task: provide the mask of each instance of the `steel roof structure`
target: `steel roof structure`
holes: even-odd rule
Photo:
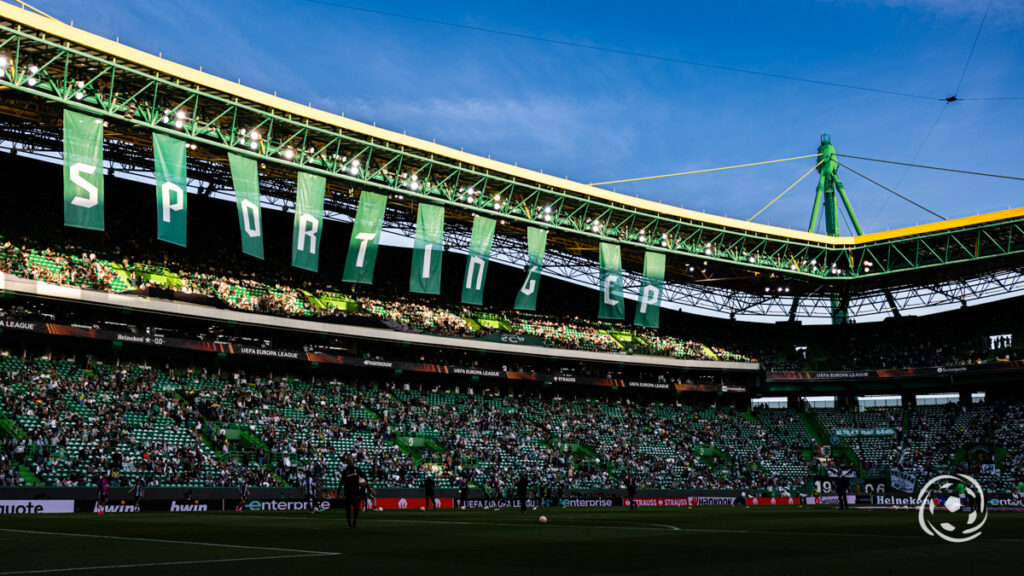
[[[1024,262],[1024,208],[851,237],[832,237],[695,212],[524,169],[308,107],[146,53],[0,1],[0,137],[28,150],[60,151],[62,109],[75,109],[103,117],[107,124],[105,157],[122,170],[152,170],[151,133],[171,133],[190,142],[189,175],[209,191],[231,189],[226,160],[228,151],[256,158],[260,162],[263,200],[285,207],[294,202],[294,177],[297,169],[328,176],[327,215],[352,215],[361,189],[389,193],[388,230],[411,236],[417,202],[445,204],[448,224],[445,242],[457,250],[468,245],[468,228],[477,213],[500,220],[494,249],[499,260],[522,262],[528,225],[549,228],[545,273],[597,285],[595,263],[598,241],[618,242],[622,247],[627,291],[637,288],[645,250],[668,253],[665,305],[690,306],[737,316],[828,317],[837,300],[855,317],[972,300],[1019,290]]]

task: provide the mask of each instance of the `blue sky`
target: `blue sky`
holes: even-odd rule
[[[1015,100],[966,100],[947,104],[940,99],[954,94],[989,0],[886,0],[707,2],[423,2],[347,0],[255,2],[194,0],[36,0],[34,6],[76,26],[223,77],[303,103],[506,162],[586,182],[645,176],[813,154],[821,131],[830,132],[839,153],[1004,174],[1024,176],[1024,2],[994,0],[958,93],[959,98],[1023,98]],[[813,166],[813,159],[777,165],[614,186],[618,191],[712,213],[747,218]],[[848,160],[850,166],[949,218],[1024,205],[1024,183]],[[840,175],[867,232],[933,221],[935,217],[842,169]],[[825,86],[536,41],[330,5],[342,4],[409,16],[654,56],[922,95],[925,99]],[[816,182],[808,178],[758,218],[760,222],[806,229]]]

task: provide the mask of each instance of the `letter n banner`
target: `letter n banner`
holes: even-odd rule
[[[164,134],[153,133],[154,166],[155,170],[158,240],[185,247],[187,240],[187,203],[186,182],[186,143],[182,140]]]
[[[495,220],[477,215],[473,224],[469,252],[467,256],[466,268],[462,294],[462,302],[471,305],[482,305],[487,266],[488,266],[495,228]]]
[[[440,293],[443,247],[444,219],[444,208],[438,205],[420,203],[418,207],[412,263],[410,275],[410,291],[416,293],[431,294],[436,295]]]
[[[103,147],[103,122],[100,118],[64,109],[64,222],[66,226],[100,231],[104,229]]]
[[[621,265],[620,247],[616,244],[601,242],[599,249],[600,278],[599,295],[599,319],[620,320],[624,319],[625,314]]]
[[[263,234],[257,163],[253,160],[229,152],[229,162],[236,199],[243,253],[262,260],[264,256],[263,243]]]
[[[324,177],[299,171],[298,176],[294,223],[292,251],[292,266],[317,273],[320,240],[322,235],[323,217],[323,206],[326,181]]]
[[[663,253],[647,251],[644,257],[644,271],[633,323],[638,326],[653,328],[658,328],[660,320],[660,311],[664,278],[666,257]]]
[[[535,311],[543,265],[543,258],[546,245],[547,230],[534,227],[528,227],[528,257],[526,278],[516,297],[514,305],[515,310]]]
[[[343,281],[366,284],[372,284],[373,275],[386,206],[387,199],[385,195],[364,190],[360,194],[356,217],[353,228],[344,270]]]

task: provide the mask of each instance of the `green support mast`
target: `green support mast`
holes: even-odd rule
[[[820,213],[824,211],[825,235],[840,237],[839,206],[836,200],[838,194],[857,235],[863,235],[863,231],[856,216],[851,203],[837,174],[839,165],[829,134],[823,132],[818,150],[819,163],[818,167],[819,177],[808,232],[815,232],[818,227]],[[848,299],[841,294],[834,294],[831,299],[833,324],[845,324],[849,322]]]

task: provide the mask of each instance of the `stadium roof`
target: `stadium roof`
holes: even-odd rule
[[[75,28],[54,19],[0,2],[0,51],[8,60],[8,74],[0,78],[0,87],[16,91],[0,105],[3,114],[55,128],[60,107],[84,109],[110,119],[108,137],[146,147],[150,131],[172,132],[200,146],[191,156],[224,166],[227,151],[257,157],[268,176],[286,179],[298,169],[329,175],[337,212],[346,212],[361,187],[390,191],[392,208],[411,208],[420,200],[447,204],[452,221],[469,222],[475,214],[501,217],[505,235],[522,238],[527,225],[550,228],[549,248],[566,256],[563,268],[581,267],[594,260],[598,240],[622,244],[624,267],[640,271],[645,250],[680,255],[669,260],[668,283],[676,287],[674,302],[727,312],[803,316],[821,314],[811,300],[870,298],[874,312],[903,308],[891,294],[902,289],[907,301],[918,299],[920,287],[956,282],[957,289],[941,288],[932,294],[952,294],[950,302],[978,297],[988,292],[993,277],[1016,269],[1024,255],[1024,207],[860,236],[834,237],[702,213],[631,196],[503,163],[312,108],[170,61]],[[261,132],[258,150],[238,146],[238,134],[256,128]],[[185,114],[182,126],[168,125],[168,112]]]

